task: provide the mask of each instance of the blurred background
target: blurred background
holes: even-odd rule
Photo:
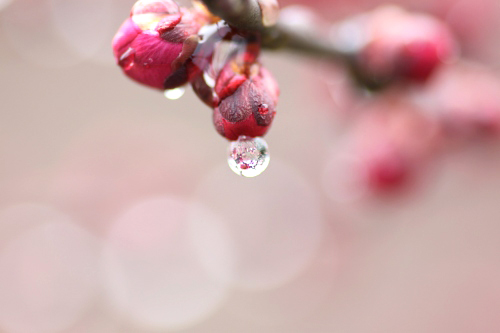
[[[268,170],[255,179],[242,179],[231,172],[226,161],[227,142],[214,131],[210,112],[189,89],[180,100],[171,100],[126,78],[114,61],[109,43],[121,23],[128,15],[134,0],[0,0],[0,189],[0,333],[229,332],[316,333],[339,332],[500,332],[500,153],[496,142],[454,151],[439,159],[416,188],[395,197],[367,197],[344,177],[336,160],[345,153],[344,134],[349,126],[337,116],[349,96],[344,77],[324,62],[285,53],[264,53],[263,61],[279,81],[282,94],[273,128],[266,137],[272,157]],[[497,70],[499,63],[500,5],[497,0],[410,0],[397,2],[409,8],[429,12],[448,22],[462,43],[464,54]],[[340,19],[383,3],[375,0],[304,0],[329,20]]]

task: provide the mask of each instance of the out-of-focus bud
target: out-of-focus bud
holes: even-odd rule
[[[181,8],[172,0],[140,0],[133,6],[130,17],[122,25],[113,40],[112,45],[116,60],[127,76],[143,84],[160,89],[170,89],[185,84],[190,77],[188,62],[190,57],[195,50],[198,42],[197,33],[203,23],[204,15],[196,10],[189,10]]]
[[[430,118],[424,115],[421,110],[410,104],[391,100],[381,101],[367,107],[362,113],[351,135],[351,145],[352,153],[360,166],[356,170],[361,174],[357,175],[370,191],[379,192],[393,191],[411,185],[420,172],[425,168],[425,161],[436,151],[440,144],[440,137],[439,126]]]
[[[413,178],[414,167],[406,156],[394,146],[388,142],[384,144],[381,144],[377,151],[372,151],[369,155],[365,157],[366,179],[369,187],[376,190],[382,190],[382,191],[394,189],[402,186]]]
[[[270,127],[276,113],[276,107],[279,95],[279,89],[276,82],[269,72],[258,63],[254,63],[248,68],[241,68],[234,62],[229,62],[224,68],[220,74],[215,87],[215,93],[220,101],[217,107],[215,107],[213,118],[215,127],[220,134],[229,140],[237,140],[239,136],[255,137],[265,135]]]
[[[500,137],[500,77],[494,74],[492,70],[478,64],[463,62],[448,66],[437,74],[422,93],[418,95],[418,100],[436,116],[441,123],[445,133],[452,139],[466,139],[464,140],[496,137]]]
[[[456,55],[457,49],[453,35],[444,23],[429,15],[410,13],[398,7],[390,6],[383,6],[373,11],[346,21],[334,27],[332,37],[337,46],[353,54],[352,71],[357,80],[362,84],[370,88],[376,89],[396,80],[403,80],[415,82],[422,82],[427,80],[438,66],[443,63],[449,61]]]

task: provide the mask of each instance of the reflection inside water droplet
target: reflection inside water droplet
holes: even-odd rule
[[[266,141],[261,137],[252,138],[244,136],[240,136],[237,141],[232,141],[229,148],[228,163],[230,167],[235,173],[244,177],[255,177],[261,174],[267,167],[270,161],[270,157]]]
[[[167,99],[171,100],[175,100],[179,99],[184,95],[186,90],[185,87],[177,87],[179,88],[165,90],[164,94]]]
[[[264,115],[268,113],[269,112],[269,108],[268,104],[261,104],[258,109],[259,114]]]

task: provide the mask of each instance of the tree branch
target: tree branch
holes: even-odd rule
[[[336,61],[349,61],[352,55],[351,54],[340,49],[325,36],[311,31],[305,31],[293,26],[280,23],[271,28],[267,29],[263,32],[263,37],[262,48],[273,50],[281,49],[299,53],[310,56],[314,56]]]
[[[279,9],[276,0],[202,0],[203,2],[212,13],[220,17],[232,26],[247,31],[257,31],[261,33],[263,48],[275,50],[278,49],[287,49],[294,52],[335,60],[344,60],[349,61],[351,55],[336,47],[333,42],[330,41],[328,37],[321,33],[317,27],[319,19],[309,10],[304,7],[294,12],[295,16],[302,11],[303,18],[293,18],[286,15],[278,20]],[[305,17],[310,20],[309,24],[298,24],[296,23]]]
[[[257,31],[261,31],[265,28],[263,22],[262,12],[258,0],[201,0],[213,14],[222,18],[230,25],[242,30]]]

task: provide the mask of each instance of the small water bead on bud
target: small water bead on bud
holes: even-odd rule
[[[253,138],[245,136],[240,136],[236,141],[232,141],[230,144],[228,156],[228,163],[231,169],[238,175],[249,178],[258,176],[268,167],[270,160],[267,143],[263,138],[257,137]]]
[[[177,87],[179,88],[169,89],[165,90],[164,95],[167,99],[172,100],[177,100],[184,96],[186,89],[185,87]]]

